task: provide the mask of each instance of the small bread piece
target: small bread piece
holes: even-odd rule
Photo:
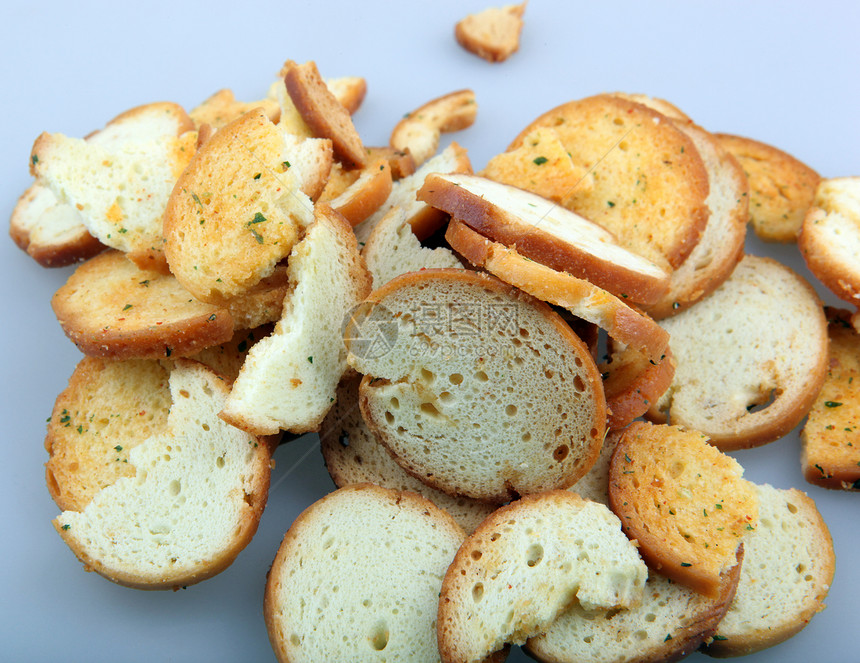
[[[320,75],[315,62],[310,61],[300,65],[289,60],[282,70],[287,91],[299,114],[315,136],[332,140],[335,157],[347,167],[358,168],[364,167],[366,163],[366,151],[351,119],[349,111],[341,104],[328,88]]]
[[[356,226],[376,211],[388,198],[392,189],[392,182],[391,169],[386,159],[380,158],[369,162],[367,167],[361,171],[358,178],[338,195],[326,202],[349,221],[351,226]]]
[[[474,175],[453,173],[449,174],[436,173],[427,176],[417,195],[419,199],[446,212],[483,235],[515,249],[521,255],[559,271],[565,271],[591,282],[615,295],[636,303],[648,303],[660,297],[668,286],[668,274],[648,260],[622,247],[612,234],[594,223],[527,191]]]
[[[198,131],[202,125],[207,124],[214,130],[222,128],[246,113],[258,107],[262,108],[272,122],[277,122],[280,116],[280,108],[277,98],[270,94],[266,97],[257,101],[249,102],[242,102],[236,99],[231,89],[221,89],[213,94],[203,102],[188,112]]]
[[[828,529],[813,500],[797,489],[780,490],[768,485],[756,485],[760,515],[759,526],[744,539],[745,557],[736,594],[713,639],[703,651],[711,656],[720,657],[747,655],[783,642],[803,629],[816,614],[824,609],[824,601],[834,578],[835,560],[832,540]]]
[[[737,563],[736,553],[746,534],[758,525],[758,502],[753,485],[742,478],[743,470],[737,462],[708,443],[707,437],[699,432],[678,427],[634,422],[621,435],[611,460],[609,483],[610,508],[620,517],[625,534],[639,542],[640,551],[649,566],[669,578],[711,598],[718,597],[721,591],[722,575]]]
[[[839,298],[860,307],[860,270],[857,265],[860,258],[860,176],[821,180],[815,192],[814,202],[803,221],[797,241],[798,246],[809,269],[819,280]]]
[[[827,366],[827,324],[820,301],[811,286],[793,270],[771,259],[747,255],[718,289],[682,314],[660,321],[670,335],[670,347],[677,363],[673,384],[647,414],[648,418],[658,422],[666,421],[698,430],[708,435],[712,443],[723,450],[753,447],[777,440],[797,425],[808,412],[823,383]]]
[[[433,663],[439,660],[436,639],[436,607],[443,576],[465,535],[448,514],[415,493],[394,491],[365,483],[343,487],[313,503],[293,522],[282,541],[267,578],[264,605],[265,624],[277,659],[283,663],[318,663],[322,661],[378,660]]]
[[[360,245],[366,243],[374,227],[393,207],[398,206],[404,209],[414,233],[419,240],[427,239],[443,226],[448,218],[446,214],[416,198],[416,193],[423,185],[426,177],[432,173],[472,173],[472,168],[467,151],[454,141],[449,146],[421,166],[413,173],[398,180],[393,184],[391,193],[385,203],[372,215],[354,228],[355,233]]]
[[[647,258],[667,271],[683,263],[698,242],[707,222],[708,173],[693,142],[671,119],[644,105],[610,94],[602,94],[566,103],[545,113],[527,126],[511,144],[509,150],[517,149],[537,128],[552,127],[576,165],[587,170],[591,181],[574,189],[567,203],[569,209],[604,227],[616,235],[623,246]],[[525,178],[518,186],[529,189],[529,182]]]
[[[337,100],[347,111],[351,115],[358,111],[366,95],[367,89],[366,78],[355,76],[347,76],[345,77],[329,78],[325,80],[326,86],[332,94]]]
[[[792,242],[796,240],[804,217],[813,202],[815,190],[821,178],[819,174],[798,159],[775,147],[749,138],[719,132],[716,137],[720,142],[739,162],[749,182],[750,192],[750,220],[756,235],[765,241],[782,242]]]
[[[455,27],[455,39],[466,50],[490,62],[503,62],[519,49],[520,36],[523,25],[523,16],[527,2],[516,5],[508,5],[501,7],[491,7],[475,14],[470,14],[458,22]]]
[[[169,379],[171,402],[166,427],[128,451],[128,463],[135,468],[134,476],[121,477],[95,494],[82,511],[65,511],[52,522],[58,532],[85,566],[114,582],[131,587],[150,589],[169,589],[193,584],[212,576],[229,566],[254,535],[267,499],[270,471],[269,445],[222,422],[217,415],[229,389],[225,381],[200,363],[178,359]]]
[[[607,361],[598,365],[602,376],[608,412],[607,421],[607,429],[612,430],[623,428],[637,418],[645,414],[656,401],[664,394],[671,384],[675,373],[676,362],[669,349],[660,360],[654,361],[641,352],[629,347],[615,349],[611,352]]]
[[[163,264],[162,245],[162,214],[175,182],[195,152],[197,136],[190,118],[180,106],[165,102],[151,104],[130,110],[116,118],[89,140],[68,137],[61,134],[43,133],[34,144],[31,156],[31,172],[62,201],[74,205],[81,213],[82,221],[90,233],[106,245],[123,251],[142,266],[154,263]]]
[[[811,409],[801,433],[802,450],[801,461],[804,476],[808,482],[827,488],[850,490],[860,490],[860,335],[850,322],[851,313],[847,310],[828,308],[826,312],[828,321],[829,349],[829,363],[823,386]]]
[[[369,159],[374,160],[380,157],[384,158],[388,161],[391,168],[393,181],[397,181],[405,177],[414,173],[417,167],[414,159],[408,151],[401,151],[389,146],[372,146],[366,148]]]
[[[546,629],[565,608],[576,602],[588,609],[626,607],[639,604],[648,572],[634,545],[623,536],[618,519],[603,505],[588,501],[569,491],[550,491],[525,497],[495,511],[463,543],[445,575],[439,600],[438,625],[439,651],[443,663],[477,663],[507,643],[518,644]]]
[[[638,350],[655,363],[661,361],[668,347],[669,335],[649,317],[633,308],[617,297],[585,280],[577,278],[565,272],[560,272],[519,255],[517,251],[497,242],[492,242],[455,218],[451,220],[445,236],[450,245],[474,265],[487,271],[504,281],[551,305],[563,307],[573,314],[602,328],[613,338]]]
[[[478,109],[473,90],[465,89],[450,93],[432,100],[406,115],[394,128],[390,137],[390,146],[397,150],[410,152],[417,166],[421,165],[437,152],[441,133],[445,133],[463,130],[473,125]]]
[[[371,483],[394,490],[418,493],[449,513],[467,533],[471,532],[494,510],[495,506],[467,498],[455,497],[431,488],[404,471],[377,440],[364,421],[359,408],[359,392],[360,376],[352,375],[343,380],[338,389],[335,403],[322,423],[319,433],[322,453],[327,470],[338,487],[360,483]]]
[[[463,265],[450,249],[443,247],[429,248],[423,247],[414,233],[404,210],[399,207],[393,207],[378,223],[370,235],[362,251],[362,255],[373,278],[373,288],[377,289],[400,274],[431,268],[463,268]]]
[[[317,430],[334,400],[337,386],[347,368],[346,353],[342,337],[342,327],[349,313],[371,290],[371,278],[358,251],[354,236],[346,220],[325,204],[316,206],[315,221],[289,256],[287,267],[291,288],[284,302],[283,314],[272,335],[262,340],[251,349],[222,412],[222,417],[235,425],[258,434],[276,434],[280,429],[296,433]]]
[[[274,125],[260,108],[246,114],[217,132],[197,153],[177,183],[164,212],[165,253],[172,273],[200,301],[220,304],[246,291],[273,272],[278,262],[287,256],[303,230],[313,219],[313,205],[302,189],[301,167],[294,155],[295,140]]]
[[[605,413],[601,379],[587,348],[549,306],[492,277],[467,270],[444,269],[415,272],[400,276],[374,291],[352,318],[345,332],[350,365],[364,375],[360,397],[364,420],[402,467],[425,483],[449,493],[502,504],[519,495],[568,486],[585,473],[597,457],[603,437]]]

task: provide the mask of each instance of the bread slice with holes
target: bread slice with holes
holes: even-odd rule
[[[600,377],[588,349],[549,306],[490,276],[466,270],[443,269],[414,272],[400,276],[374,291],[352,318],[345,332],[350,365],[365,376],[359,393],[364,420],[407,473],[446,493],[497,503],[542,490],[567,487],[588,470],[599,452],[605,425],[605,407]]]
[[[670,348],[677,363],[672,385],[646,415],[653,421],[665,421],[702,431],[722,450],[751,447],[777,440],[797,425],[808,412],[823,383],[827,364],[827,324],[819,298],[806,280],[786,266],[769,258],[746,255],[720,288],[687,310],[660,323],[670,333]]]
[[[651,302],[660,297],[668,286],[668,274],[648,260],[620,245],[612,234],[594,223],[550,201],[525,190],[474,175],[436,173],[428,176],[417,195],[419,199],[449,214],[483,235],[514,249],[523,256],[559,271],[565,271],[587,280],[619,297],[636,303]]]
[[[342,329],[349,314],[370,291],[371,281],[348,222],[328,206],[320,204],[316,206],[314,222],[289,257],[287,267],[290,289],[284,301],[283,313],[272,334],[251,349],[225,404],[222,417],[235,425],[258,434],[276,434],[280,429],[296,433],[316,430],[334,401],[337,387],[347,368]]]
[[[396,491],[369,484],[356,484],[334,491],[306,508],[285,534],[267,577],[264,605],[265,622],[275,655],[280,662],[313,663],[321,661],[384,660],[434,663],[439,660],[436,636],[437,603],[443,577],[465,535],[448,514],[415,493]]]
[[[461,19],[455,26],[455,39],[466,50],[490,62],[502,62],[506,60],[519,49],[520,37],[523,26],[523,16],[526,6],[526,2],[516,5],[507,5],[500,7],[491,7]]]
[[[505,644],[519,644],[546,629],[566,607],[575,603],[590,609],[628,607],[641,602],[647,571],[633,543],[623,535],[618,519],[603,505],[588,501],[569,491],[550,491],[520,499],[494,512],[463,543],[445,575],[439,600],[438,624],[439,650],[443,663],[474,663],[503,648]]]
[[[223,422],[217,417],[228,391],[228,383],[200,363],[179,359],[169,376],[170,408],[165,423],[153,427],[152,434],[128,451],[114,451],[126,458],[134,473],[119,477],[97,491],[81,510],[64,510],[52,523],[85,567],[118,584],[144,589],[167,589],[190,585],[212,576],[229,566],[254,535],[267,499],[270,470],[270,449],[266,443]]]
[[[753,485],[742,478],[743,470],[737,462],[708,443],[708,438],[698,431],[634,421],[621,435],[611,459],[609,482],[609,497],[611,508],[619,517],[628,536],[638,541],[640,552],[650,567],[669,578],[711,598],[719,597],[724,572],[737,564],[737,551],[748,531],[754,530],[758,523],[758,502]]]
[[[728,611],[704,652],[717,657],[747,655],[779,644],[805,628],[811,619],[825,608],[824,602],[833,581],[835,566],[833,543],[828,529],[813,500],[798,489],[778,489],[766,484],[755,486],[760,506],[759,526],[745,538],[745,557],[736,594]]]

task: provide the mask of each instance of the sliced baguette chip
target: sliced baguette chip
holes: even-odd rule
[[[668,274],[648,260],[622,247],[611,233],[581,216],[527,191],[478,176],[460,173],[442,174],[429,174],[417,194],[419,199],[446,212],[483,235],[515,249],[520,255],[557,270],[565,271],[591,282],[615,295],[636,303],[649,303],[660,297],[668,287]]]
[[[439,651],[443,663],[476,663],[508,644],[523,644],[527,638],[540,634],[570,605],[576,603],[588,609],[629,607],[640,603],[648,572],[633,543],[623,535],[618,519],[606,506],[585,500],[569,491],[549,491],[522,498],[494,512],[461,545],[445,576],[439,600],[438,625]]]
[[[659,422],[669,422],[698,430],[707,435],[713,444],[724,450],[753,447],[777,440],[794,428],[808,412],[824,381],[828,358],[827,324],[821,303],[812,287],[796,272],[772,259],[747,255],[718,289],[689,309],[660,323],[670,333],[670,348],[677,363],[673,384],[648,412],[648,419]]]
[[[277,659],[283,663],[317,663],[321,661],[380,660],[432,663],[440,661],[436,639],[436,608],[443,577],[465,534],[448,514],[415,493],[395,491],[370,484],[356,484],[336,490],[305,509],[285,534],[267,577],[264,604],[265,624]]]
[[[621,520],[625,533],[638,542],[640,552],[650,568],[679,583],[711,598],[719,597],[725,572],[737,564],[737,552],[746,534],[758,525],[758,501],[753,485],[742,478],[743,470],[737,462],[708,443],[707,437],[699,432],[678,427],[635,422],[622,432],[611,459],[609,482],[609,499],[611,508]]]
[[[259,342],[250,351],[223,409],[222,417],[240,428],[260,434],[276,434],[280,429],[296,433],[316,430],[334,401],[338,384],[347,368],[342,328],[349,314],[370,291],[371,281],[347,221],[328,206],[319,203],[316,207],[316,219],[289,257],[287,269],[291,288],[284,301],[283,313],[272,334]]]
[[[503,62],[519,49],[520,37],[524,22],[522,17],[526,8],[526,2],[516,5],[507,5],[500,7],[490,7],[477,13],[468,15],[455,24],[455,39],[464,49],[490,62]]]
[[[404,469],[422,481],[447,493],[501,504],[519,495],[569,486],[592,466],[602,443],[606,416],[601,380],[587,347],[549,306],[494,278],[467,270],[423,270],[399,276],[372,293],[351,319],[345,331],[350,365],[364,375],[359,398],[366,423]]]
[[[369,162],[367,167],[360,172],[356,180],[347,186],[336,196],[326,202],[348,220],[351,226],[356,226],[367,218],[383,205],[390,195],[392,188],[392,182],[391,169],[386,159],[378,158]]]
[[[766,484],[755,486],[760,506],[759,526],[744,539],[745,555],[737,591],[729,609],[704,651],[711,656],[724,657],[747,655],[779,644],[805,628],[811,619],[825,608],[824,602],[833,580],[835,568],[835,557],[830,533],[813,500],[797,489],[782,490]]]
[[[267,499],[270,471],[270,451],[267,443],[224,423],[217,416],[229,388],[221,378],[200,363],[179,359],[169,378],[171,405],[164,430],[153,430],[153,434],[128,452],[127,461],[134,469],[134,476],[123,476],[98,491],[81,511],[64,510],[53,522],[57,531],[85,566],[116,583],[141,589],[174,589],[202,581],[226,569],[253,537]]]
[[[450,93],[430,101],[408,114],[395,126],[390,137],[390,144],[394,149],[409,152],[419,167],[437,152],[441,134],[466,129],[474,123],[478,109],[473,90],[466,89]]]

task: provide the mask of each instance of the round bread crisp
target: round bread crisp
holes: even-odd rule
[[[666,355],[658,361],[651,360],[644,354],[631,348],[612,349],[607,360],[598,366],[604,381],[604,392],[606,397],[608,413],[607,428],[613,430],[623,428],[637,418],[646,413],[653,403],[661,397],[669,387],[674,377],[676,363],[670,351],[666,350]],[[615,344],[609,343],[610,349]]]
[[[684,261],[698,242],[707,221],[708,174],[694,144],[669,118],[641,104],[609,94],[602,94],[563,104],[545,113],[528,125],[510,145],[509,150],[518,148],[524,137],[540,127],[552,127],[577,165],[587,169],[590,173],[571,193],[565,204],[568,208],[613,232],[625,247],[646,257],[668,271]],[[510,183],[528,189],[528,181]]]
[[[266,625],[275,654],[282,663],[318,663],[322,661],[400,661],[412,663],[436,663],[439,659],[436,637],[436,613],[442,578],[464,538],[464,533],[448,514],[415,493],[394,491],[369,484],[357,484],[337,490],[312,504],[295,520],[286,533],[269,572],[266,585],[264,609]]]
[[[350,364],[364,375],[359,399],[365,421],[404,469],[424,482],[448,493],[502,504],[519,495],[568,486],[588,470],[599,453],[605,427],[606,414],[600,375],[586,346],[549,306],[490,276],[464,270],[439,269],[401,275],[370,295],[345,329]]]
[[[711,443],[724,450],[752,447],[779,439],[798,424],[810,408],[823,383],[827,365],[827,325],[820,301],[811,286],[791,269],[771,259],[747,255],[718,289],[689,309],[660,323],[670,333],[670,347],[677,363],[673,383],[663,396],[648,412],[648,418],[660,422],[666,421],[701,431],[711,439]]]

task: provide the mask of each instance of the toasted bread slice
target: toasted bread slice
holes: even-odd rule
[[[428,175],[417,195],[419,199],[446,212],[483,235],[515,249],[519,254],[557,270],[569,272],[577,277],[586,279],[615,295],[636,303],[650,302],[661,296],[668,286],[668,274],[654,264],[620,245],[612,234],[592,222],[527,191],[474,175],[437,173]]]
[[[829,362],[823,386],[811,409],[807,420],[801,432],[802,449],[801,462],[804,476],[808,482],[827,488],[850,490],[860,490],[860,335],[850,322],[850,312],[843,309],[828,308]]]
[[[405,177],[414,173],[417,167],[414,159],[408,151],[401,151],[389,146],[371,146],[366,148],[369,159],[374,160],[380,157],[384,158],[388,161],[391,168],[393,181],[397,181]]]
[[[196,107],[189,111],[189,115],[198,130],[202,125],[207,124],[214,130],[220,129],[250,111],[258,107],[262,108],[272,122],[278,122],[280,115],[280,108],[277,98],[271,94],[260,100],[251,102],[243,102],[236,99],[232,89],[221,89],[213,94]]]
[[[455,39],[466,50],[490,62],[503,62],[519,49],[521,32],[524,24],[523,17],[527,2],[516,5],[508,5],[501,7],[491,7],[477,13],[468,15],[455,24]]]
[[[549,306],[492,277],[465,270],[418,271],[397,277],[371,294],[346,327],[349,364],[365,375],[359,397],[365,421],[404,469],[423,482],[448,493],[502,504],[519,495],[568,486],[586,472],[598,455],[606,421],[601,380],[588,349]]]
[[[684,123],[692,123],[692,119],[683,111],[679,107],[665,99],[648,95],[641,93],[634,93],[614,92],[614,96],[644,105],[654,110],[671,119]]]
[[[601,372],[608,411],[607,428],[613,430],[624,428],[634,420],[645,414],[670,386],[674,376],[676,364],[670,350],[666,350],[664,356],[658,360],[649,359],[647,355],[630,347],[618,347],[610,342],[611,351],[606,362],[597,365]]]
[[[377,440],[364,421],[359,408],[359,390],[360,376],[352,375],[345,378],[338,388],[335,402],[322,424],[319,432],[322,453],[327,470],[338,487],[367,482],[398,491],[411,491],[421,495],[449,513],[460,526],[469,534],[495,509],[493,505],[462,497],[457,498],[431,488],[404,471]]]
[[[744,539],[745,557],[736,594],[727,613],[718,626],[716,633],[703,652],[716,657],[747,655],[783,642],[803,629],[816,614],[824,609],[824,602],[834,578],[835,558],[830,533],[813,500],[797,489],[780,490],[769,485],[757,485],[756,491],[759,502],[759,526]]]
[[[681,264],[698,242],[707,221],[708,174],[694,144],[669,118],[646,106],[611,94],[602,94],[564,104],[545,113],[527,126],[508,148],[519,148],[527,136],[539,128],[552,126],[576,165],[590,171],[586,182],[574,189],[566,204],[573,211],[608,229],[618,237],[623,246],[647,258],[667,271]],[[517,185],[529,189],[529,182],[525,179]]]
[[[371,279],[360,256],[354,236],[346,220],[327,206],[320,204],[316,210],[316,220],[288,258],[288,272],[291,288],[284,302],[283,314],[273,333],[251,349],[222,412],[222,418],[241,428],[261,434],[273,434],[284,429],[296,433],[316,430],[334,401],[337,386],[347,368],[346,353],[342,337],[342,327],[353,308],[370,292]]]
[[[815,192],[814,202],[803,221],[797,242],[805,261],[811,272],[839,298],[856,306],[860,305],[860,270],[857,265],[860,254],[860,176],[821,180]]]
[[[217,132],[199,151],[177,183],[164,214],[165,253],[173,275],[199,300],[214,303],[222,303],[246,291],[273,272],[277,263],[287,256],[313,217],[313,205],[301,187],[302,179],[295,170],[302,170],[289,147],[295,147],[292,139],[271,122],[261,109],[255,109]]]
[[[276,657],[280,662],[305,663],[381,658],[418,663],[432,663],[439,660],[436,638],[436,606],[443,576],[465,535],[448,514],[415,493],[393,491],[366,483],[343,487],[312,504],[292,523],[282,542],[267,577],[264,606],[265,622]]]
[[[522,644],[528,638],[544,631],[566,607],[576,602],[589,609],[633,606],[640,602],[647,571],[633,544],[622,535],[619,520],[603,505],[588,501],[569,491],[550,491],[520,499],[494,512],[463,543],[445,575],[439,600],[438,624],[439,652],[443,663],[469,663],[480,661],[506,644]]]
[[[720,596],[723,574],[737,563],[737,551],[747,533],[758,525],[758,502],[753,485],[742,479],[743,469],[736,461],[709,444],[706,436],[696,431],[635,421],[621,435],[611,460],[609,484],[610,507],[619,517],[628,536],[638,542],[640,551],[649,566],[670,579],[712,598]]]
[[[773,146],[748,138],[719,132],[716,137],[720,142],[739,162],[749,182],[750,192],[750,221],[757,236],[766,241],[781,242],[792,242],[796,240],[805,215],[812,204],[816,188],[821,178],[817,172],[796,158]]]
[[[366,151],[351,119],[349,111],[342,105],[326,85],[313,61],[306,62],[300,65],[294,62],[288,61],[282,70],[287,91],[294,105],[314,136],[331,139],[336,158],[348,167],[363,167],[366,163]]]
[[[719,288],[687,311],[660,322],[670,335],[670,347],[677,363],[673,383],[660,400],[649,410],[648,417],[655,421],[665,421],[695,429],[707,434],[713,444],[724,450],[752,447],[777,440],[795,427],[808,412],[822,385],[827,367],[827,324],[820,301],[811,286],[793,270],[771,259],[747,255]]]
[[[201,581],[224,570],[253,537],[266,502],[270,475],[270,451],[267,444],[222,422],[217,415],[229,389],[225,381],[200,363],[179,359],[169,378],[171,404],[165,429],[156,432],[127,452],[128,463],[135,469],[133,476],[121,476],[97,492],[81,511],[64,510],[53,522],[56,530],[86,567],[114,582],[131,587],[150,589],[173,589]]]
[[[352,115],[361,107],[367,92],[367,85],[365,77],[353,76],[345,76],[325,79],[326,86],[339,103]]]
[[[617,297],[585,280],[577,278],[565,272],[560,272],[519,255],[517,251],[497,242],[492,242],[455,218],[451,220],[445,237],[455,250],[477,267],[484,269],[504,281],[551,305],[563,307],[573,314],[606,330],[609,336],[638,350],[655,363],[661,361],[667,350],[669,335],[649,317],[633,308]]]
[[[346,187],[335,197],[326,202],[348,220],[351,226],[355,226],[366,219],[385,203],[391,193],[392,187],[391,169],[386,159],[380,158],[369,162],[367,167],[361,170],[356,180]]]
[[[403,209],[395,206],[382,218],[371,233],[362,250],[362,255],[373,278],[373,289],[380,287],[400,274],[431,268],[463,268],[463,265],[450,249],[443,247],[430,248],[422,246],[414,233]]]
[[[477,105],[474,92],[468,89],[464,89],[441,96],[428,102],[417,109],[405,115],[395,127],[390,137],[390,145],[396,150],[410,153],[418,167],[437,153],[441,133],[453,132],[465,129],[473,124],[477,114]]]

